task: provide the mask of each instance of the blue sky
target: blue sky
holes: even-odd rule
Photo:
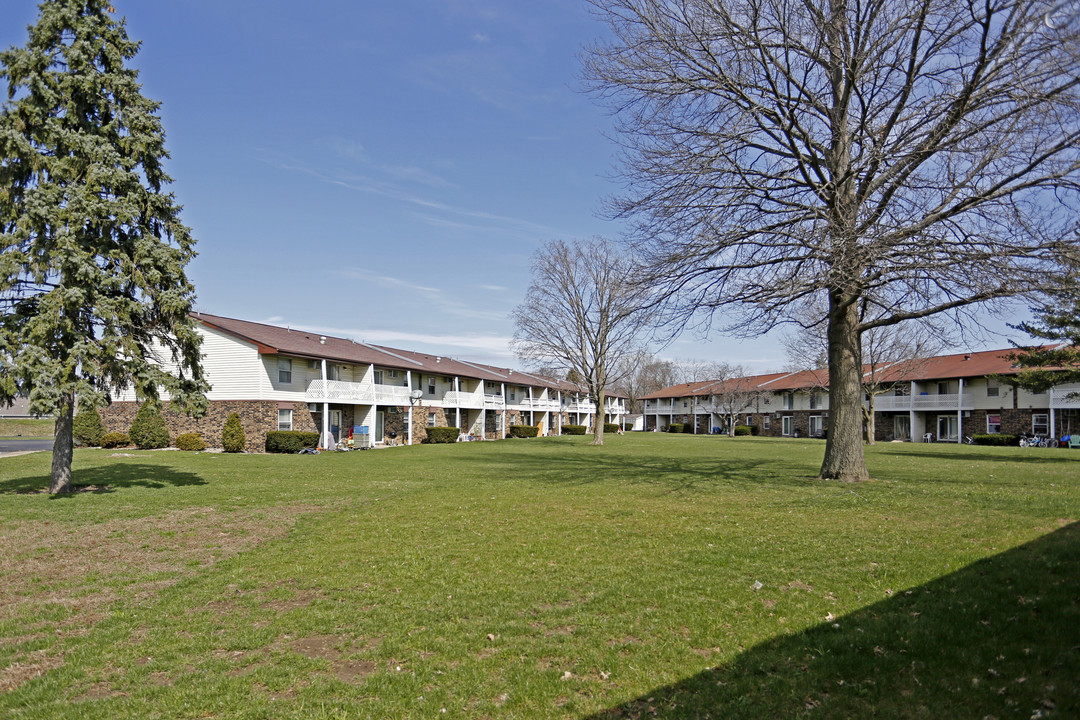
[[[304,3],[270,0],[114,0],[132,38],[144,42],[136,61],[145,95],[161,103],[175,193],[198,242],[199,255],[188,267],[203,312],[281,324],[405,348],[502,365],[516,364],[506,345],[514,330],[507,314],[522,301],[529,280],[529,257],[545,240],[602,234],[617,238],[622,227],[600,217],[601,200],[619,189],[613,177],[614,144],[603,134],[611,125],[606,110],[579,90],[579,52],[605,30],[580,0],[312,0]],[[783,367],[786,358],[777,343],[687,336],[661,351],[662,356],[737,362],[758,373]],[[23,45],[38,8],[34,0],[4,0],[0,18],[0,46]]]

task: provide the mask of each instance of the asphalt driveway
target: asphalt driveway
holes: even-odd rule
[[[0,456],[17,452],[51,451],[53,446],[53,438],[28,438],[12,438],[0,439]]]

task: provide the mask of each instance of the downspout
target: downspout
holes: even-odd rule
[[[320,440],[326,436],[329,432],[329,406],[327,389],[327,362],[324,357],[321,361],[321,378],[323,382],[324,394],[324,400],[322,414],[322,431]]]
[[[915,442],[916,429],[915,424],[915,417],[914,400],[916,388],[916,384],[914,380],[909,382],[910,387],[909,392],[909,442]],[[924,427],[921,434],[926,432]]]
[[[957,444],[962,444],[963,440],[963,399],[964,379],[961,377],[959,381],[958,408],[957,413],[958,425]]]

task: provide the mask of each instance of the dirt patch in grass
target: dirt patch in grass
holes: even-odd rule
[[[116,519],[93,525],[50,522],[12,524],[0,530],[0,545],[5,549],[0,559],[0,623],[10,621],[21,630],[17,636],[3,638],[5,644],[22,644],[44,633],[60,638],[83,634],[107,615],[109,607],[118,600],[145,601],[173,584],[216,563],[284,535],[299,516],[321,509],[313,504],[275,507],[267,511],[226,513],[209,507],[187,508],[157,516],[134,519]],[[0,671],[0,693],[63,664],[62,655],[38,650],[28,654],[16,653]]]

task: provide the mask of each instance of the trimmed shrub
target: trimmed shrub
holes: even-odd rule
[[[577,425],[567,424],[561,426],[561,433],[564,435],[585,435],[587,428],[583,425]]]
[[[186,433],[177,436],[174,441],[174,445],[179,449],[185,451],[202,451],[206,449],[207,445],[199,433]]]
[[[102,436],[106,433],[100,415],[95,407],[78,413],[73,419],[73,436],[76,443],[80,445],[92,447],[100,446]]]
[[[741,425],[735,425],[734,428],[734,436],[749,436],[753,434],[753,429],[751,426]]]
[[[620,426],[615,423],[604,423],[604,433],[615,433],[619,430]]]
[[[170,443],[170,436],[164,420],[155,404],[145,401],[139,408],[128,434],[136,446],[141,449],[154,449],[168,447]]]
[[[682,432],[685,434],[694,434],[695,428],[694,423],[684,423],[682,426]]]
[[[266,438],[266,451],[270,453],[296,453],[305,448],[314,448],[318,446],[319,434],[314,432],[294,431],[269,431]]]
[[[758,436],[760,433],[760,427],[756,425],[752,425],[754,426],[750,426],[751,430],[751,435],[754,436]]]
[[[426,427],[427,437],[424,443],[434,444],[455,443],[460,433],[459,428],[455,427]]]
[[[529,425],[511,425],[508,429],[507,437],[518,438],[530,438],[537,437],[539,429],[537,427]]]
[[[667,429],[667,433],[684,433],[684,423],[670,423]]]
[[[131,440],[128,434],[121,432],[109,432],[101,436],[100,441],[100,447],[108,449],[131,446]]]
[[[976,434],[972,436],[973,444],[991,446],[1017,446],[1019,442],[1019,436],[1012,434]]]
[[[232,413],[227,418],[222,431],[222,446],[225,452],[234,453],[244,452],[246,441],[245,434],[238,413]]]

